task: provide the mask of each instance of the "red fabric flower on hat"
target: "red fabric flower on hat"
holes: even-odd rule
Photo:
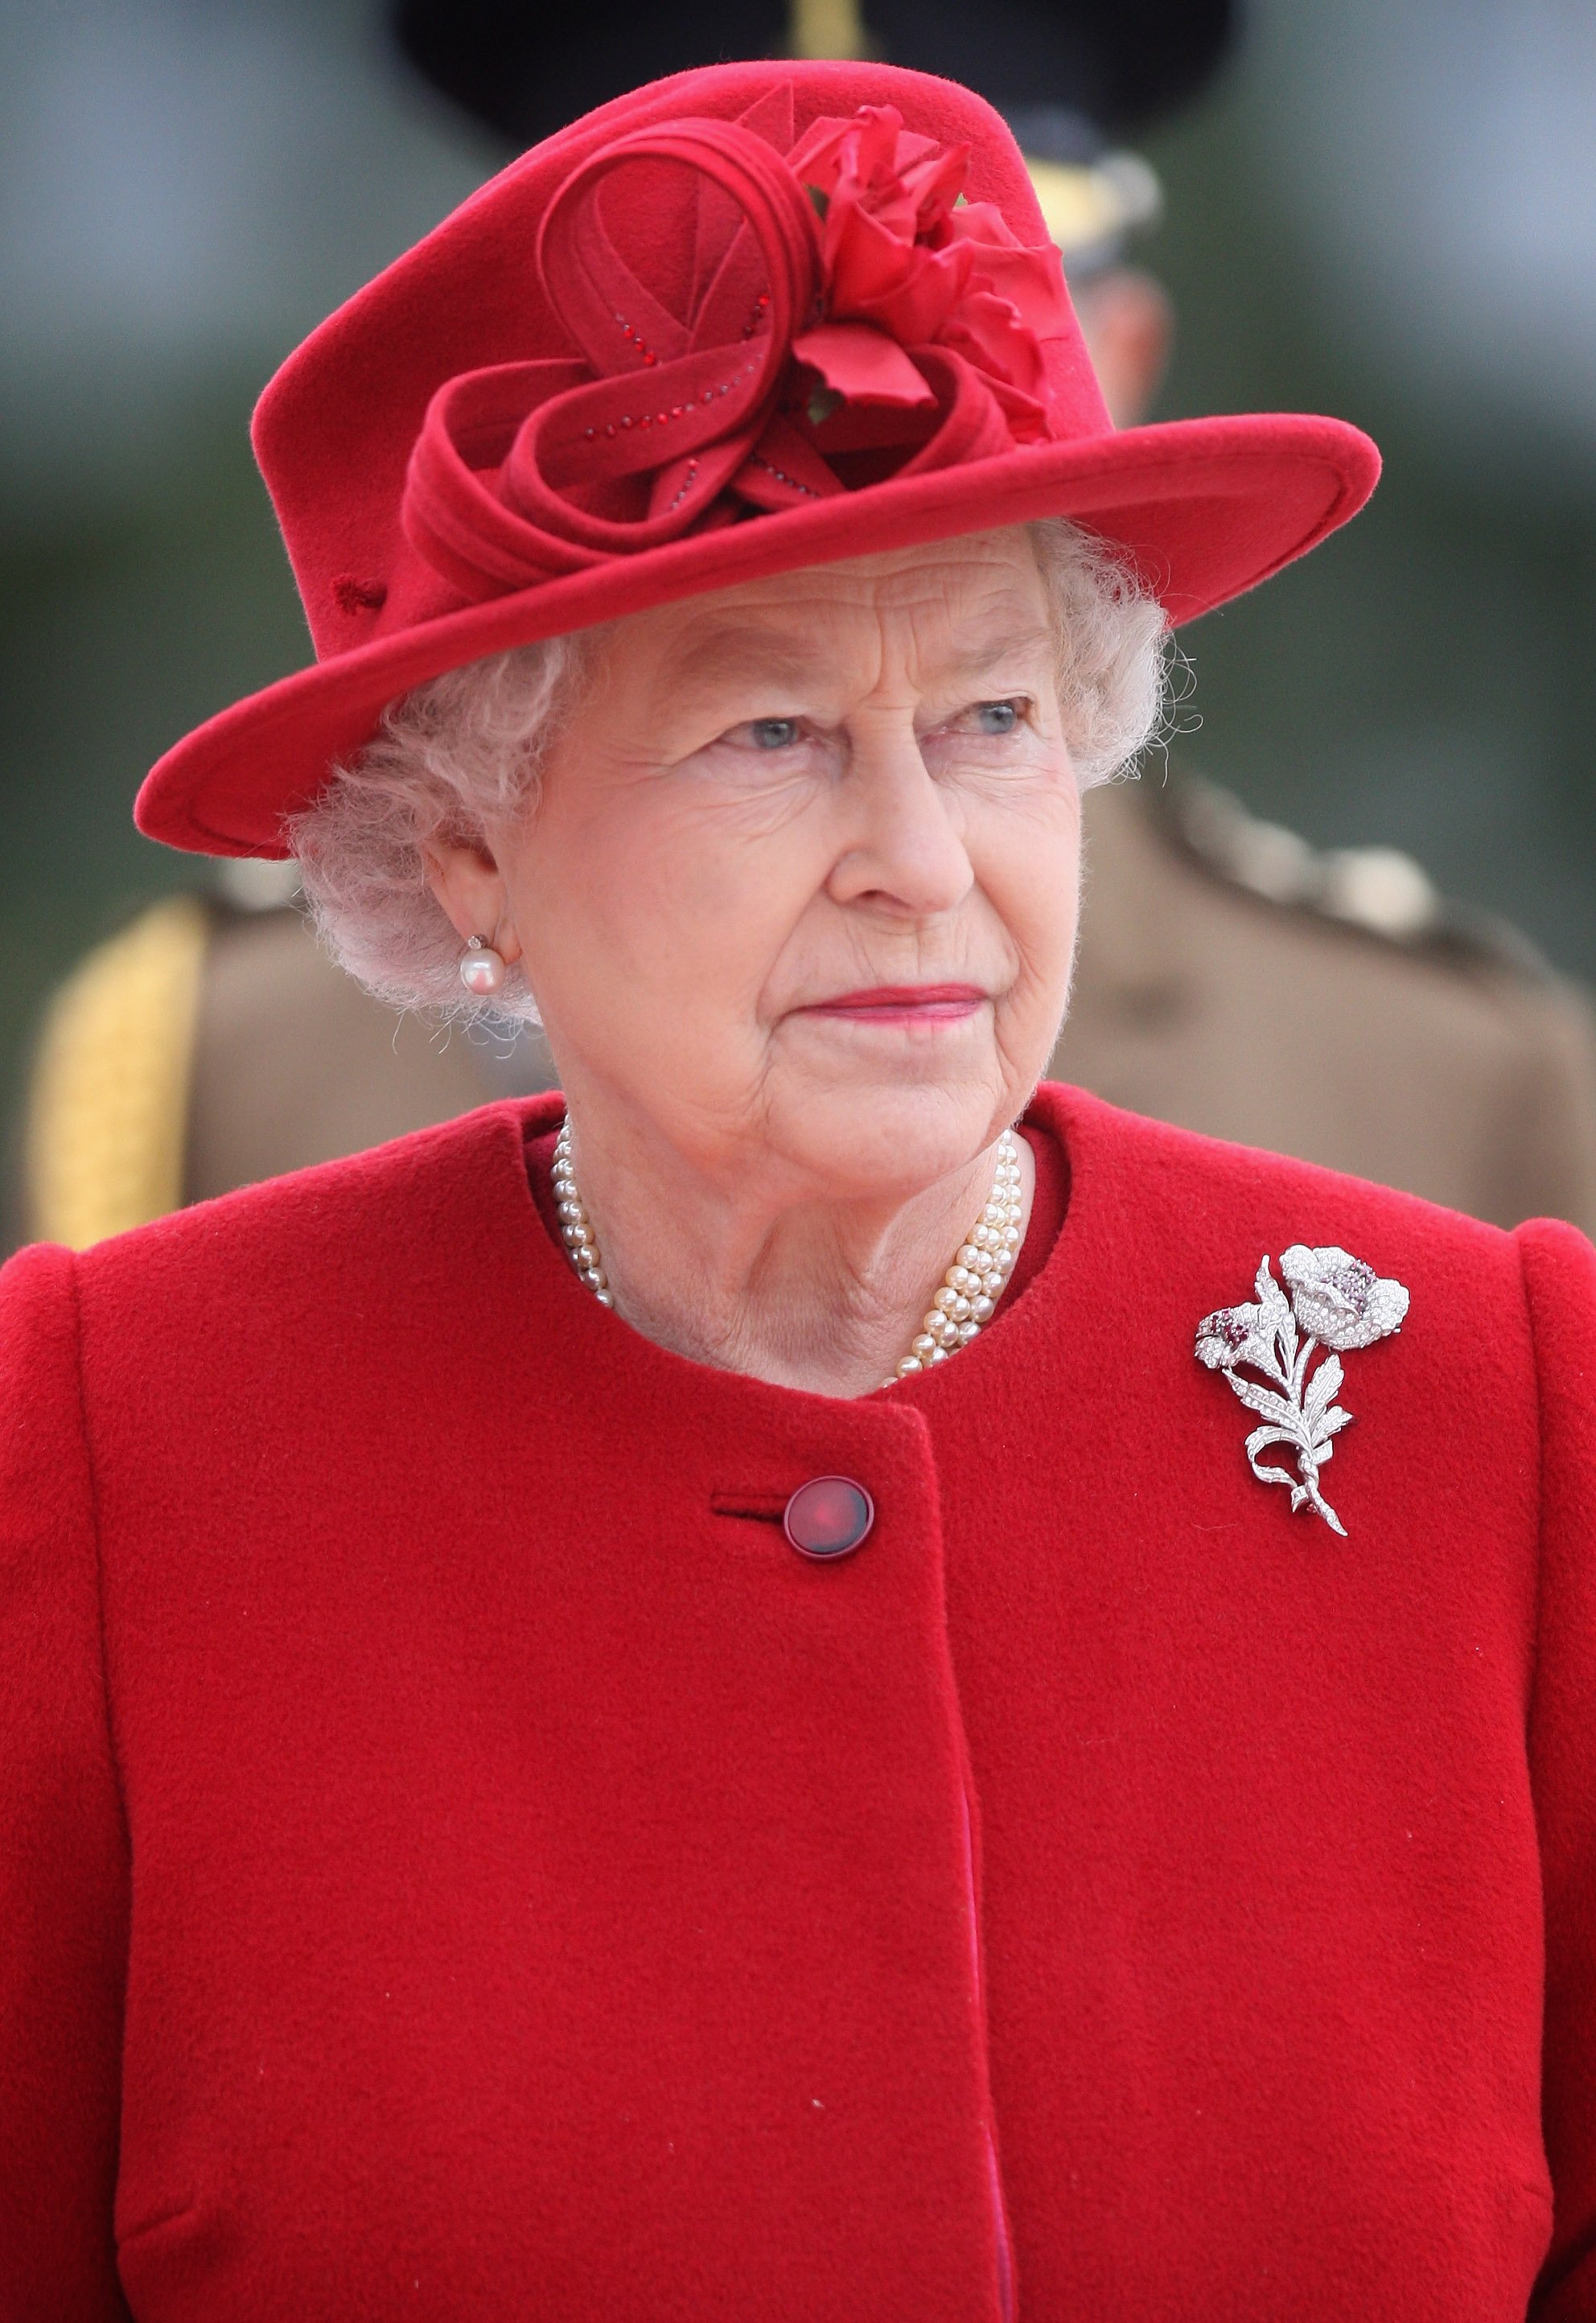
[[[1050,435],[1041,339],[1065,332],[1069,313],[1058,250],[1022,244],[994,206],[962,201],[969,147],[940,150],[931,140],[905,131],[894,107],[866,106],[848,123],[818,123],[789,162],[811,191],[821,216],[824,325],[797,336],[793,352],[848,400],[912,406],[933,403],[936,396],[903,351],[932,344],[957,352],[983,375],[1018,443],[1046,440]]]
[[[790,88],[734,122],[683,117],[621,136],[581,161],[546,206],[536,260],[544,294],[580,353],[459,374],[435,394],[410,463],[402,519],[413,546],[468,596],[484,597],[654,548],[687,534],[1012,451],[1052,437],[1042,340],[1069,333],[1069,311],[1057,249],[1023,245],[992,205],[962,201],[969,151],[908,132],[893,106],[864,106],[850,121],[819,120],[794,146]]]

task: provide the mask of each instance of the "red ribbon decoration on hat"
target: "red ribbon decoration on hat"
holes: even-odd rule
[[[959,201],[968,149],[941,152],[887,106],[865,108],[850,122],[819,122],[787,159],[748,123],[685,118],[622,136],[573,169],[544,214],[536,252],[543,295],[582,352],[578,357],[500,365],[455,376],[434,395],[411,457],[402,510],[406,535],[432,567],[474,600],[491,597],[765,511],[1012,450],[1051,436],[1041,339],[1067,328],[1068,306],[1057,250],[1021,245],[993,206]],[[618,170],[650,163],[649,200],[607,222],[603,189]],[[692,270],[683,320],[661,283],[660,233],[671,237],[671,271]],[[686,173],[691,204],[664,203],[660,163]],[[611,223],[629,247],[655,236],[653,277],[621,254]]]

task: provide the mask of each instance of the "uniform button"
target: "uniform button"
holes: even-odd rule
[[[812,1480],[794,1492],[786,1504],[783,1525],[790,1544],[803,1554],[818,1560],[842,1556],[858,1548],[870,1531],[875,1518],[874,1501],[862,1486],[847,1477],[830,1475]]]

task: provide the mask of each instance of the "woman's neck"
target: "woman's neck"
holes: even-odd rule
[[[668,1156],[656,1156],[653,1168],[608,1166],[609,1141],[584,1132],[581,1116],[574,1123],[576,1175],[617,1310],[642,1336],[692,1360],[820,1394],[848,1398],[870,1392],[893,1374],[922,1327],[926,1308],[992,1193],[996,1147],[910,1197],[887,1202],[780,1199],[748,1179],[707,1182]],[[1029,1145],[1018,1139],[1023,1236],[1034,1192],[1034,1165]]]

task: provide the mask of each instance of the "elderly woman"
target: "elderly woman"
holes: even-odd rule
[[[1261,578],[1352,512],[1373,481],[1368,445],[1332,421],[1267,418],[1108,431],[1017,154],[997,117],[953,86],[876,67],[766,65],[694,73],[608,107],[526,156],[315,335],[262,404],[259,438],[322,657],[171,753],[142,794],[142,827],[182,847],[298,855],[330,941],[393,998],[543,1020],[564,1089],[186,1214],[88,1253],[24,1253],[0,1293],[0,2316],[9,2318],[1583,2318],[1596,2316],[1595,1260],[1570,1228],[1500,1233],[1353,1181],[1154,1127],[1037,1079],[1068,996],[1080,797],[1156,730],[1165,629]]]

